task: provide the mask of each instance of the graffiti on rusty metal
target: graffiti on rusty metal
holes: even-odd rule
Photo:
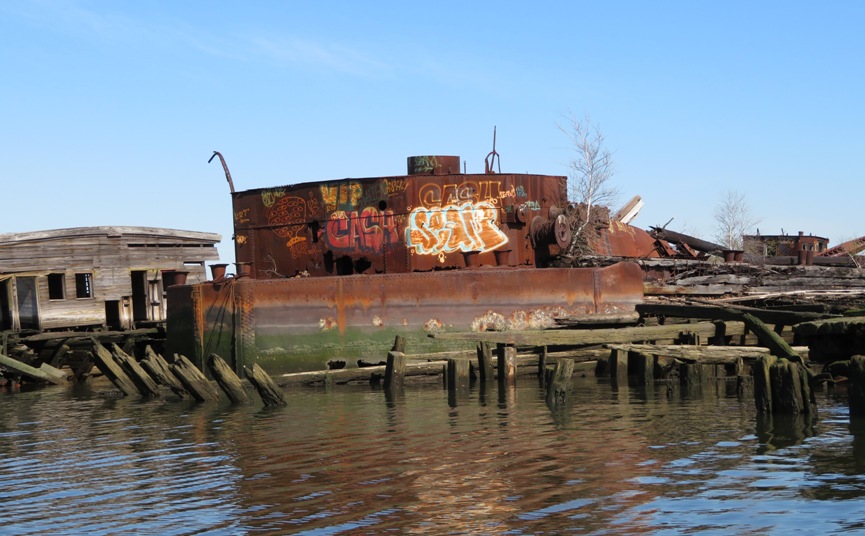
[[[495,205],[499,205],[501,200],[507,198],[524,198],[528,196],[522,186],[512,186],[508,188],[502,188],[501,182],[496,180],[482,180],[480,181],[468,181],[458,184],[450,184],[426,183],[418,189],[419,204],[428,207],[461,204],[467,202],[487,201]]]
[[[399,235],[397,231],[393,210],[387,209],[382,211],[374,207],[367,207],[360,211],[336,211],[331,214],[326,226],[326,231],[323,235],[326,242],[330,248],[342,250],[358,250],[372,252],[382,251],[385,246],[399,241]]]
[[[235,224],[242,224],[246,223],[250,221],[249,216],[251,209],[247,208],[235,212],[234,214]]]
[[[389,179],[384,181],[385,187],[385,193],[389,196],[393,196],[400,195],[407,190],[409,184],[407,179]]]
[[[358,182],[352,181],[322,185],[320,189],[323,202],[327,211],[332,212],[339,210],[349,210],[358,206],[358,202],[363,192],[363,186]]]
[[[484,252],[492,250],[508,242],[508,236],[498,227],[498,209],[489,201],[467,202],[459,205],[453,204],[440,207],[417,207],[409,214],[406,230],[406,246],[421,255],[439,255],[458,251],[467,252]]]
[[[284,188],[274,188],[261,191],[262,202],[264,206],[268,208],[272,207],[277,200],[285,196],[285,192]]]
[[[277,199],[270,208],[267,216],[269,225],[273,228],[274,233],[281,237],[286,238],[296,236],[298,231],[298,225],[305,223],[306,215],[306,203],[303,198],[292,196],[284,196]]]

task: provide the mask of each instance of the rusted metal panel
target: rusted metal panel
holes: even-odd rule
[[[597,227],[594,236],[587,237],[590,246],[598,254],[619,257],[646,258],[659,256],[656,248],[655,239],[645,231],[636,227],[616,221],[611,220],[607,226]]]
[[[395,333],[405,336],[414,349],[430,343],[427,333],[442,331],[524,330],[554,327],[556,318],[633,311],[636,303],[642,302],[642,270],[634,263],[619,263],[605,268],[506,268],[332,277],[259,280],[248,278],[229,279],[225,282],[201,285],[205,323],[203,341],[209,346],[196,353],[207,354],[230,348],[248,364],[253,358],[270,370],[300,370],[312,367],[325,368],[329,359],[379,358],[386,347],[380,339],[391,340]],[[174,324],[169,323],[168,342],[189,337],[171,330]]]
[[[450,175],[416,175],[319,182],[233,193],[233,200],[237,261],[252,263],[254,279],[276,279],[300,275],[323,276],[362,273],[400,273],[468,267],[473,256],[479,265],[497,265],[496,252],[509,252],[498,255],[499,261],[512,265],[535,266],[537,252],[532,248],[528,235],[529,224],[536,216],[548,221],[550,209],[559,210],[566,204],[566,177],[512,174],[454,174]],[[559,253],[556,248],[542,252],[547,255]]]

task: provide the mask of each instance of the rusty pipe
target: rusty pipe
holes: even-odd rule
[[[222,155],[218,151],[214,151],[213,154],[208,161],[209,164],[212,161],[214,157],[218,156],[221,162],[228,183],[230,187],[230,191],[233,195],[235,192],[232,179],[226,163]]]

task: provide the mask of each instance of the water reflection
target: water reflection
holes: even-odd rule
[[[699,390],[663,385],[629,386],[591,378],[577,378],[567,403],[547,405],[544,390],[533,381],[500,390],[496,382],[450,393],[439,384],[407,387],[392,394],[371,386],[341,386],[328,390],[292,389],[285,408],[199,404],[190,401],[109,399],[85,387],[16,393],[0,397],[4,407],[0,420],[0,525],[15,533],[108,534],[135,532],[178,534],[312,533],[316,534],[401,532],[414,533],[629,533],[672,531],[762,532],[815,526],[826,533],[858,527],[865,507],[865,421],[849,419],[843,399],[828,398],[820,402],[819,419],[757,416],[751,399],[724,382],[703,384]]]

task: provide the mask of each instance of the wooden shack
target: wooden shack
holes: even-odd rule
[[[146,227],[98,226],[4,234],[0,234],[0,331],[59,330],[99,328],[118,330],[152,325],[165,320],[167,288],[173,285],[207,280],[205,262],[219,260],[216,245],[221,239],[219,234]]]

